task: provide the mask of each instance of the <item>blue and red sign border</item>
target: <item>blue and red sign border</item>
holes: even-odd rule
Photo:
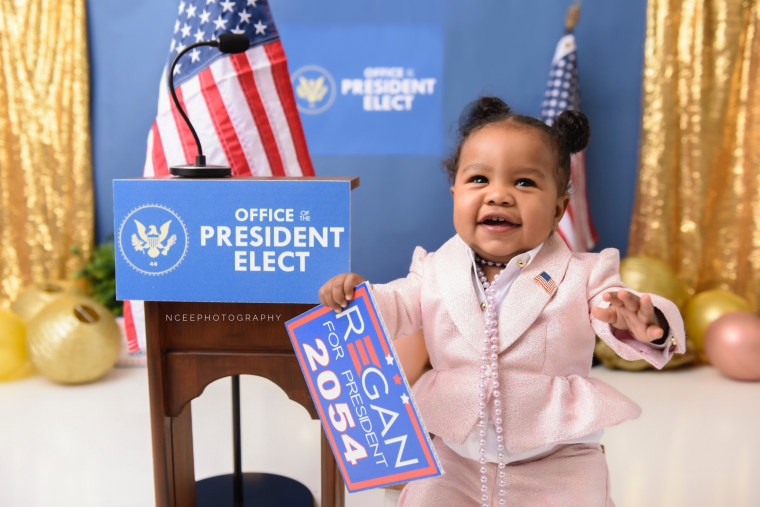
[[[333,429],[330,424],[325,423],[329,420],[319,399],[318,391],[310,376],[306,373],[304,376],[319,415],[324,430],[347,488],[351,492],[406,482],[417,479],[439,475],[441,470],[429,438],[411,397],[405,405],[417,439],[421,442],[426,462],[422,467],[409,471],[391,474],[361,481],[353,481],[339,450]],[[350,305],[362,304],[367,308],[373,329],[385,354],[393,357],[397,365],[399,364],[395,351],[390,343],[379,318],[366,282],[356,288]],[[301,344],[296,332],[297,328],[307,323],[322,317],[333,310],[321,305],[287,322],[286,326],[301,368],[305,371],[306,360],[303,355]],[[398,369],[408,392],[412,393],[402,368]]]

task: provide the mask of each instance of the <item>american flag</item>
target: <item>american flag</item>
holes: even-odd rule
[[[145,177],[169,175],[169,166],[194,163],[197,149],[191,133],[173,103],[167,84],[167,74],[173,60],[179,52],[193,43],[212,40],[227,32],[247,35],[252,44],[249,50],[239,54],[225,54],[214,48],[203,46],[195,48],[183,56],[175,67],[174,82],[177,96],[198,134],[208,164],[230,166],[234,176],[310,176],[314,174],[294,96],[285,54],[267,0],[182,0],[179,4],[168,57],[160,83],[157,115],[148,136],[146,160],[143,173]],[[125,302],[124,314],[126,334],[130,353],[144,347],[145,330],[142,301]]]
[[[540,274],[533,279],[542,286],[546,292],[551,293],[556,289],[556,285],[552,278],[545,271]]]
[[[550,125],[563,110],[580,110],[580,96],[578,82],[576,47],[575,39],[573,33],[567,33],[559,41],[553,59],[541,112],[541,120]],[[590,251],[598,240],[590,215],[586,190],[585,161],[585,150],[573,155],[571,159],[571,174],[570,178],[571,196],[566,212],[559,224],[559,233],[570,249],[574,251]]]

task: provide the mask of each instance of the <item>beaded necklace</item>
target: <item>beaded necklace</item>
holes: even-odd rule
[[[507,263],[500,263],[488,260],[483,258],[476,254],[475,253],[475,257],[477,261],[480,265],[485,265],[499,267],[503,269],[507,266]]]
[[[494,424],[497,436],[499,505],[506,505],[506,484],[504,431],[500,396],[498,370],[498,326],[496,308],[496,299],[494,286],[506,265],[493,263],[477,257],[479,264],[497,265],[503,269],[496,275],[490,284],[480,265],[476,265],[477,275],[485,294],[486,304],[486,316],[484,342],[481,352],[479,418],[478,424],[480,437],[479,458],[481,477],[482,507],[488,507],[489,503],[487,471],[486,444],[487,400],[488,384],[487,371],[490,363],[491,375],[490,383],[493,388]]]

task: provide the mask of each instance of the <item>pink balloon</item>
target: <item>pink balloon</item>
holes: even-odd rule
[[[729,312],[724,314],[711,323],[705,331],[704,340],[705,352],[710,363],[717,368],[727,377],[739,380],[756,381],[760,380],[760,316],[747,312]]]

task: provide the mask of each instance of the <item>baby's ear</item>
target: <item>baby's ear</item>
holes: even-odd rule
[[[561,220],[566,210],[569,203],[570,198],[569,194],[563,194],[557,198],[557,201],[555,211],[555,218],[557,224]]]

